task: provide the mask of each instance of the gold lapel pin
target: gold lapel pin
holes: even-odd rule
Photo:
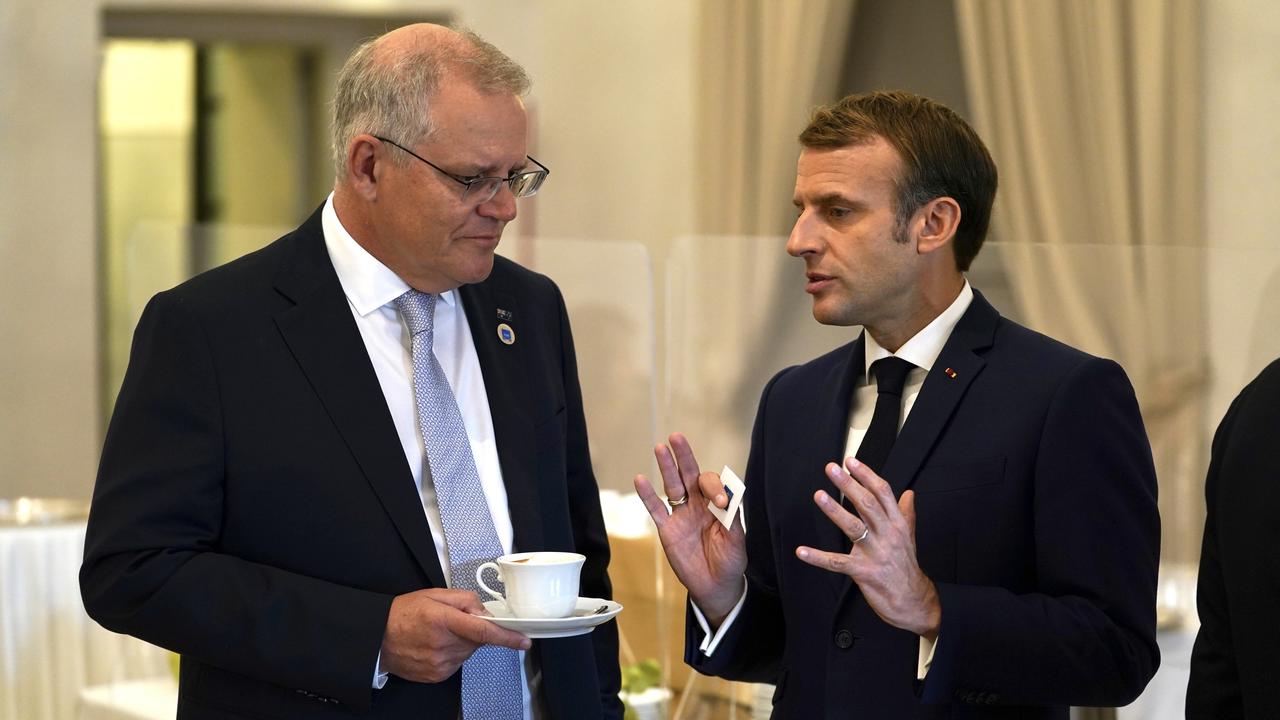
[[[506,323],[500,323],[497,327],[497,335],[500,341],[507,345],[513,345],[515,342],[515,334],[513,328]]]
[[[943,371],[949,378],[954,379],[957,377],[957,372],[950,367],[948,367]]]

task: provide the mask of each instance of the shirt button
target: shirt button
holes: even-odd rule
[[[842,629],[835,634],[834,640],[837,647],[843,650],[851,647],[854,643],[854,639],[852,634],[850,631]]]

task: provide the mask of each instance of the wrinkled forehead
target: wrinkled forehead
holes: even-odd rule
[[[523,101],[519,96],[508,93],[485,93],[474,88],[459,88],[441,87],[429,101],[428,106],[434,131],[427,141],[434,151],[465,160],[473,165],[472,171],[497,172],[501,174],[524,165],[527,151],[527,115]]]
[[[873,202],[879,195],[891,200],[896,192],[903,163],[896,150],[883,139],[876,138],[871,141],[831,148],[803,148],[797,162],[795,197],[796,202],[815,202],[820,198],[840,194]]]

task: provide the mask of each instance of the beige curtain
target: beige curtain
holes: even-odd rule
[[[1200,5],[1193,0],[955,0],[974,125],[989,144],[1001,172],[1001,188],[993,220],[993,235],[1016,301],[1018,316],[1036,329],[1122,363],[1135,385],[1154,450],[1160,483],[1164,559],[1178,561],[1195,560],[1203,515],[1201,491],[1207,446],[1203,418],[1207,373],[1203,260]]]
[[[699,4],[697,131],[697,236],[678,240],[669,259],[668,309],[669,323],[667,378],[669,420],[683,428],[690,418],[681,404],[696,396],[702,416],[732,418],[719,434],[734,437],[729,446],[742,448],[745,465],[746,436],[757,394],[770,368],[779,369],[767,351],[779,334],[779,326],[808,316],[808,300],[800,290],[801,266],[785,255],[784,242],[794,216],[791,199],[799,147],[797,139],[813,106],[836,98],[855,4],[853,0],[705,0]],[[709,327],[697,327],[696,347],[682,341],[683,318],[691,309],[720,308]],[[698,274],[683,272],[689,263],[698,263]],[[770,237],[763,253],[756,238]],[[702,262],[714,259],[714,273]]]
[[[766,378],[783,365],[775,357],[780,325],[814,326],[802,288],[802,266],[785,254],[784,243],[793,218],[791,199],[799,147],[797,139],[813,106],[833,100],[837,91],[854,5],[853,0],[705,0],[699,3],[696,164],[696,235],[677,239],[667,259],[665,402],[666,431],[681,430],[689,435],[705,469],[719,470],[725,462],[744,473],[755,402]],[[697,675],[677,662],[683,616],[676,614],[666,631],[674,633],[671,685],[685,689],[671,717],[697,717],[713,711],[716,700],[768,707],[769,691]]]
[[[698,228],[699,234],[784,235],[790,228],[791,197],[798,146],[796,139],[814,105],[832,100],[837,88],[855,1],[851,0],[705,0],[700,4],[699,95],[696,103],[700,157]]]

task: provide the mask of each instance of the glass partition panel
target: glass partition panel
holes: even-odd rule
[[[573,330],[592,455],[611,547],[610,573],[616,598],[626,609],[618,618],[624,678],[639,673],[643,662],[655,663],[660,686],[623,697],[639,717],[663,717],[671,707],[670,676],[680,675],[685,596],[660,550],[652,521],[633,490],[632,479],[638,472],[654,476],[652,448],[659,431],[656,425],[655,309],[651,261],[646,247],[635,243],[523,238],[516,248],[516,256],[530,267],[551,277],[562,289]]]
[[[651,448],[656,436],[655,353],[656,328],[651,263],[646,247],[636,243],[539,238],[527,265],[555,280],[564,296],[574,336],[594,467],[600,487],[625,493],[632,491],[632,478],[638,473],[649,473],[653,462]]]

